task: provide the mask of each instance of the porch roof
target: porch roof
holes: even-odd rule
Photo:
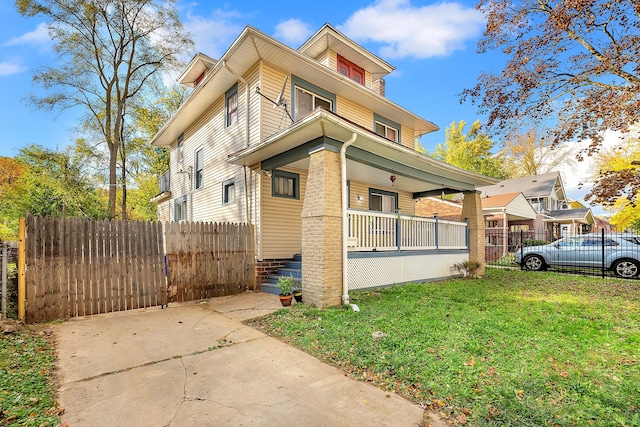
[[[496,183],[497,179],[460,169],[393,142],[334,113],[323,109],[317,109],[306,117],[294,123],[289,127],[267,138],[261,143],[230,155],[228,160],[232,163],[249,166],[260,164],[262,169],[270,170],[283,165],[295,163],[304,168],[310,151],[325,144],[336,150],[355,133],[357,137],[353,145],[347,149],[348,167],[348,178],[389,187],[389,176],[379,173],[382,170],[398,176],[396,187],[415,193],[438,190],[472,191],[478,186]]]

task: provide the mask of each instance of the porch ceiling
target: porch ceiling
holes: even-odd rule
[[[282,165],[286,164],[304,169],[308,166],[308,151],[298,150],[294,156],[285,154],[310,141],[320,140],[324,137],[335,142],[335,147],[339,147],[355,133],[357,137],[353,145],[347,149],[347,179],[361,181],[386,187],[391,187],[390,174],[398,176],[394,186],[400,189],[414,193],[449,188],[454,188],[460,191],[473,190],[477,187],[498,181],[495,179],[463,170],[421,154],[416,151],[392,142],[337,115],[328,111],[319,109],[290,127],[268,138],[260,144],[251,147],[229,156],[229,162],[250,166],[269,160],[269,169],[278,167],[278,162],[272,159],[282,156]]]

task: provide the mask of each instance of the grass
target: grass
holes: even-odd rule
[[[253,325],[349,373],[356,378],[396,392],[425,407],[433,409],[454,424],[481,426],[590,426],[640,426],[640,283],[607,279],[491,269],[483,279],[467,280],[458,279],[439,283],[415,284],[352,294],[352,303],[359,305],[360,313],[344,307],[321,310],[302,304],[253,321]],[[382,338],[374,338],[374,332],[383,332]]]
[[[60,410],[55,401],[54,360],[54,348],[46,335],[27,329],[21,329],[17,332],[0,335],[0,425],[33,426],[57,426],[61,423],[58,414]]]

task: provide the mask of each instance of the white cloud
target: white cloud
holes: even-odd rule
[[[0,76],[7,76],[17,74],[22,72],[26,70],[26,67],[22,63],[22,61],[18,60],[10,60],[1,62],[0,63]]]
[[[20,36],[11,39],[4,43],[7,46],[29,45],[36,46],[46,46],[52,43],[51,38],[48,32],[48,26],[44,23],[40,23],[35,30],[26,33]]]
[[[301,44],[309,38],[313,32],[313,31],[310,25],[298,19],[293,18],[276,24],[276,32],[274,37],[290,45],[297,44],[297,45]]]
[[[409,0],[378,0],[373,4],[355,12],[339,29],[347,35],[357,41],[371,41],[383,44],[380,50],[382,56],[390,58],[414,57],[419,59],[438,56],[446,56],[457,50],[463,50],[465,42],[478,36],[481,32],[486,21],[479,11],[454,2],[433,4],[425,6],[413,6]]]
[[[208,17],[189,14],[183,22],[184,28],[191,34],[196,46],[196,50],[209,56],[215,59],[220,58],[232,41],[242,30],[243,26],[232,22],[229,18],[235,16],[233,13],[216,10]]]

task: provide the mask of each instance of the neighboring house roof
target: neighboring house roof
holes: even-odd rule
[[[581,208],[579,209],[566,209],[562,210],[550,211],[545,214],[548,218],[545,218],[544,221],[551,222],[565,223],[572,222],[578,222],[588,224],[592,224],[596,221],[590,208]]]
[[[523,177],[509,180],[503,180],[496,184],[477,188],[482,192],[482,196],[490,196],[507,193],[520,192],[528,199],[542,197],[548,197],[555,195],[557,200],[566,200],[566,195],[559,172],[552,172],[540,175]]]
[[[510,193],[494,195],[493,196],[481,197],[482,209],[484,214],[493,213],[504,213],[508,215],[508,220],[535,219],[537,215],[535,210],[521,192],[513,192],[515,193]]]
[[[308,55],[318,41],[317,34],[301,47],[302,51],[293,49],[288,46],[252,27],[247,26],[210,70],[172,117],[160,130],[150,143],[154,145],[166,147],[170,146],[182,132],[211,106],[211,102],[221,96],[238,81],[238,76],[242,76],[257,63],[265,58],[287,72],[314,83],[326,90],[337,94],[358,104],[364,105],[388,119],[408,128],[414,129],[414,136],[417,137],[440,129],[435,124],[420,117],[370,89],[347,78]],[[384,62],[362,48],[358,48],[358,55],[368,55],[369,61],[377,61],[380,74],[386,69]],[[332,34],[335,40],[349,40],[334,29],[325,25],[318,33],[323,34]],[[347,48],[356,49],[356,44],[351,41]],[[248,91],[251,96],[256,96],[254,87]]]

